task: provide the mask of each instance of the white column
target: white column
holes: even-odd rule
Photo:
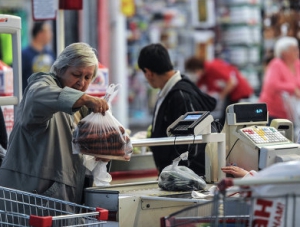
[[[110,67],[109,65],[110,82],[115,84],[120,83],[122,86],[112,106],[112,110],[113,114],[120,123],[127,129],[129,124],[128,117],[128,86],[127,63],[127,57],[126,26],[126,20],[125,16],[121,12],[121,0],[109,0],[110,16]]]
[[[64,10],[57,10],[56,23],[56,32],[57,50],[57,56],[62,52],[65,47],[65,34],[64,29],[65,31],[64,20]]]

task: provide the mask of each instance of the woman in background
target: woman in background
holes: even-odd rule
[[[274,53],[275,57],[269,63],[264,76],[264,79],[259,101],[266,103],[269,113],[269,124],[273,119],[280,118],[287,119],[291,120],[287,111],[285,107],[284,102],[282,97],[284,92],[286,92],[290,95],[295,97],[300,98],[300,70],[299,49],[298,42],[296,38],[290,37],[283,37],[278,39],[275,45],[274,49]]]

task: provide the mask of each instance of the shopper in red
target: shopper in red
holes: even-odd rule
[[[196,83],[201,90],[217,98],[219,104],[223,106],[219,108],[221,109],[220,117],[220,121],[223,125],[225,121],[225,111],[227,106],[234,103],[238,102],[242,99],[249,98],[253,92],[252,88],[244,76],[240,72],[237,68],[230,64],[220,59],[215,59],[211,61],[204,61],[195,57],[191,57],[185,61],[185,68],[187,75],[192,81]]]

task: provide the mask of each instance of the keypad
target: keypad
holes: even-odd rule
[[[175,131],[179,131],[186,130],[188,129],[189,125],[178,125],[177,127],[176,125]]]
[[[255,126],[244,128],[239,130],[249,138],[255,143],[257,144],[274,143],[289,142],[289,140],[281,134],[278,130],[273,127]]]

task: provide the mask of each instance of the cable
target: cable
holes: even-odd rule
[[[188,144],[192,146],[188,146],[188,151],[190,154],[191,148],[191,147],[194,147],[194,149],[196,145],[195,142],[195,137],[196,137],[194,134],[193,143],[192,144]],[[194,145],[195,146],[193,146],[193,145]]]
[[[188,144],[188,152],[190,153],[192,145],[196,146],[194,145],[196,145],[195,142],[195,137],[197,136],[193,135],[194,136],[192,144]],[[178,136],[175,135],[174,141],[173,145],[175,150],[178,155],[180,155],[180,154],[177,149],[176,146],[176,142],[175,144],[176,140],[176,137]]]
[[[176,146],[176,142],[175,144],[176,138],[177,136],[175,134],[174,142],[173,147],[174,145],[175,153],[176,151],[177,155],[181,155],[180,154],[177,149]]]
[[[227,160],[231,152],[239,139],[239,137],[234,143],[227,156],[226,155],[226,160]]]

